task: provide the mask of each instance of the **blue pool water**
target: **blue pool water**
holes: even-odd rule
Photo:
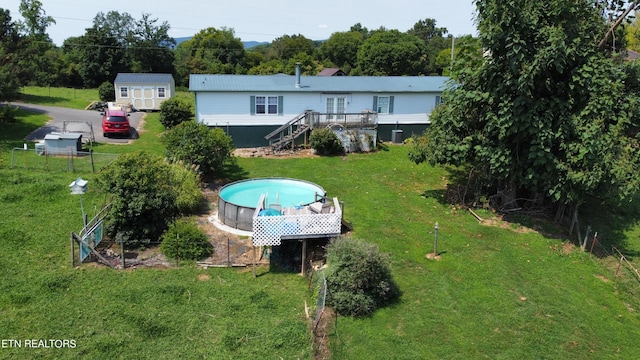
[[[277,203],[283,207],[287,207],[312,203],[316,200],[315,195],[325,195],[325,190],[321,187],[313,183],[301,180],[285,178],[257,178],[235,182],[224,186],[220,191],[219,197],[228,203],[242,207],[255,208],[260,198],[261,194],[268,194],[267,205]]]

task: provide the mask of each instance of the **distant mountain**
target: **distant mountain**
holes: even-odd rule
[[[244,42],[243,42],[245,50],[259,45],[271,44],[268,42],[246,41]],[[176,44],[176,46],[183,42],[191,39],[193,37],[182,37],[180,38],[175,38]]]

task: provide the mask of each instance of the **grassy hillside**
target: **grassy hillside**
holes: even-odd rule
[[[446,204],[443,196],[448,174],[444,169],[410,163],[405,146],[391,146],[374,154],[352,154],[346,157],[318,157],[279,159],[238,158],[239,172],[249,177],[282,176],[314,181],[345,203],[345,218],[354,225],[353,236],[375,243],[392,257],[392,273],[402,292],[400,302],[365,319],[338,318],[330,330],[330,348],[334,359],[546,358],[551,359],[634,359],[640,349],[639,284],[627,271],[614,278],[617,263],[614,257],[595,258],[577,250],[554,224],[520,217],[521,222],[503,222],[488,210],[479,214],[488,220],[480,224],[469,212]],[[143,269],[117,271],[86,264],[79,268],[71,268],[69,233],[82,227],[78,197],[70,195],[66,185],[79,175],[92,182],[93,174],[34,171],[8,168],[6,161],[0,168],[0,339],[74,339],[76,348],[0,348],[0,358],[111,358],[313,359],[312,342],[304,316],[304,301],[313,302],[313,293],[300,275],[260,269],[255,280],[250,271],[231,269],[198,269],[191,263],[175,269]],[[616,208],[592,207],[583,212],[583,223],[591,223],[606,244],[622,248],[631,260],[639,252],[637,210],[634,203]],[[154,115],[147,116],[145,129],[133,145],[97,146],[104,152],[121,152],[142,148],[162,154],[157,135],[162,129]],[[11,133],[21,139],[19,127],[40,121],[26,114],[15,127],[0,127],[0,134]],[[433,251],[434,223],[438,221],[440,261],[427,260],[424,255]],[[89,210],[101,204],[105,195],[92,190],[82,199]]]

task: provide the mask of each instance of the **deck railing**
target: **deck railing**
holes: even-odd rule
[[[280,245],[283,239],[300,239],[318,237],[328,237],[337,236],[341,233],[342,217],[342,211],[337,198],[333,198],[332,203],[333,207],[333,211],[329,213],[305,213],[289,214],[284,208],[284,215],[272,216],[259,216],[260,211],[264,210],[264,194],[260,199],[253,216],[253,246]]]
[[[372,111],[364,111],[360,113],[330,113],[308,112],[306,119],[307,123],[313,128],[321,128],[335,126],[341,126],[344,128],[375,128],[378,121],[377,113]]]

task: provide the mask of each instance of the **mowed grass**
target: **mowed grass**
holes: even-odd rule
[[[514,224],[493,220],[480,225],[467,210],[455,208],[443,201],[448,174],[444,169],[409,163],[406,146],[389,146],[374,154],[351,154],[345,157],[315,157],[291,159],[237,158],[238,174],[249,177],[282,176],[314,181],[345,203],[345,219],[354,225],[353,236],[378,244],[390,256],[393,276],[403,292],[399,302],[364,319],[339,318],[330,329],[330,347],[334,359],[472,359],[479,358],[608,359],[635,359],[640,348],[639,284],[626,274],[615,280],[615,260],[592,258],[574,248],[553,224],[534,225],[547,235]],[[297,275],[258,269],[259,277],[254,279],[250,271],[231,269],[197,269],[192,263],[177,269],[144,269],[117,271],[89,265],[71,269],[69,234],[82,226],[78,197],[70,195],[66,185],[79,174],[8,169],[6,165],[0,168],[0,326],[1,339],[76,339],[76,349],[32,349],[0,348],[0,358],[114,358],[311,359],[312,347],[304,311],[304,301],[313,302],[306,280]],[[597,212],[602,239],[613,238],[616,245],[624,244],[628,254],[637,254],[637,213],[630,207]],[[132,145],[99,145],[110,152],[143,149],[162,154],[157,138],[162,126],[148,114],[145,131]],[[87,208],[99,207],[105,196],[91,189],[83,198]],[[435,221],[439,223],[439,262],[424,257],[433,250]],[[88,173],[81,175],[91,182],[95,176]],[[484,211],[483,218],[495,218],[492,213]]]
[[[640,308],[637,290],[640,284],[631,277],[627,283],[614,282],[614,269],[576,249],[563,235],[544,235],[515,223],[489,222],[481,225],[468,211],[447,205],[443,199],[447,174],[443,169],[409,163],[405,146],[390,146],[387,150],[372,154],[352,154],[346,157],[293,159],[239,159],[240,166],[252,176],[282,176],[300,178],[321,184],[330,194],[345,202],[345,218],[354,225],[353,236],[378,244],[381,250],[391,255],[393,274],[403,293],[400,302],[365,319],[339,318],[331,340],[333,356],[338,359],[546,358],[550,359],[619,358],[634,358],[639,350],[640,322],[637,312]],[[438,251],[441,255],[441,261],[427,260],[424,255],[433,252],[436,220],[439,225]],[[563,234],[554,224],[542,224],[541,228]],[[485,218],[495,218],[490,212],[483,212]]]

